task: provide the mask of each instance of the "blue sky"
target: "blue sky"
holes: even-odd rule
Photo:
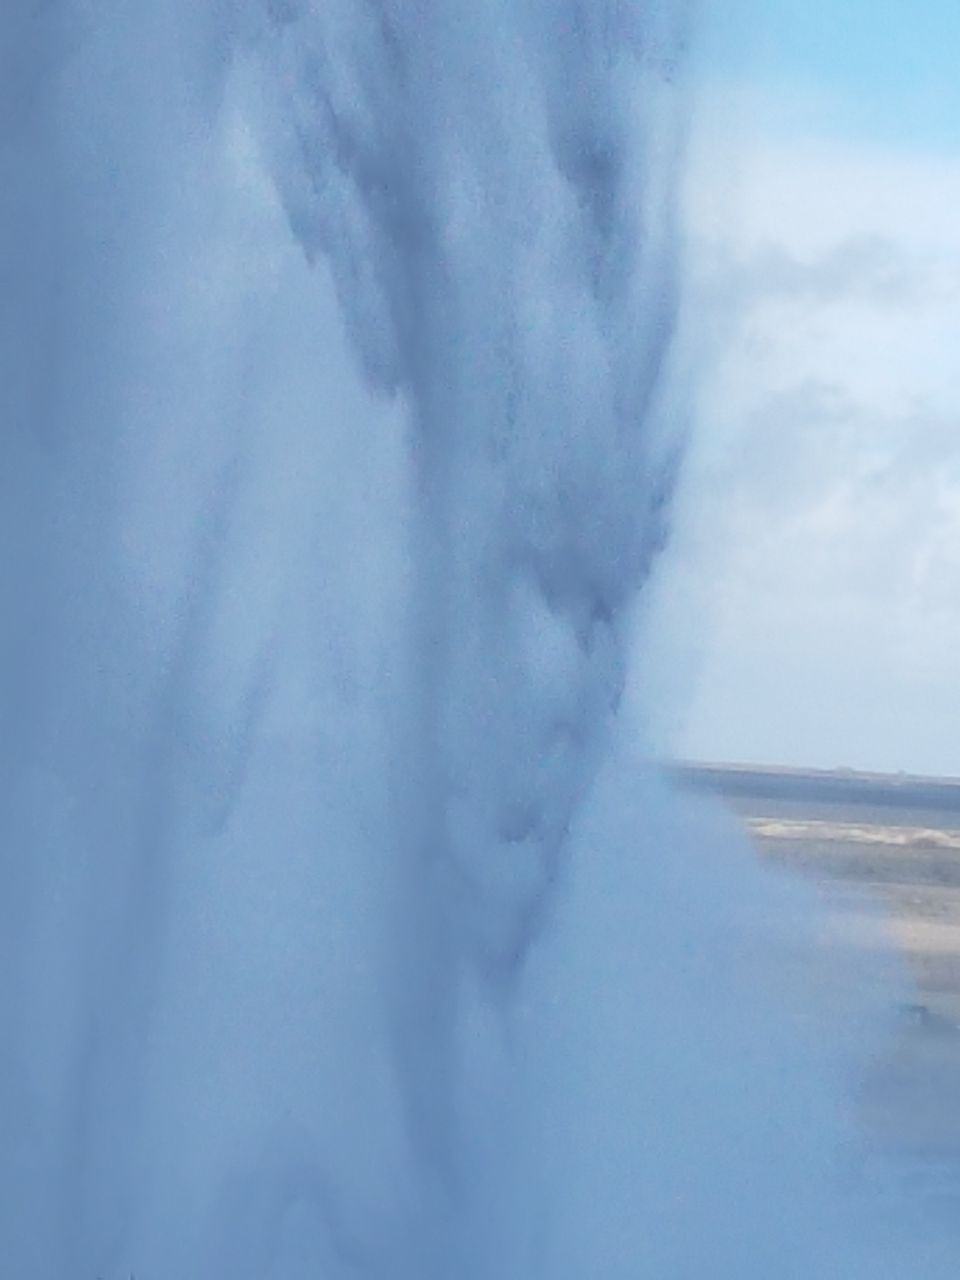
[[[751,84],[769,96],[772,124],[785,131],[813,131],[858,136],[911,147],[960,149],[960,4],[955,0],[758,0],[730,0],[708,15],[704,56],[710,70],[719,77]]]

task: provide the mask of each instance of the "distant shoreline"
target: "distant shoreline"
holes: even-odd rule
[[[794,803],[854,805],[907,810],[935,810],[947,813],[960,813],[960,779],[907,774],[885,774],[847,769],[808,769],[754,764],[683,761],[663,764],[666,773],[681,789],[718,794],[731,799],[780,801]]]

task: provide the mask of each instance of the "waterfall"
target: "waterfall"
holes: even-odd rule
[[[1,683],[4,781],[0,811],[0,1245],[9,1274],[34,1278],[491,1280],[871,1274],[897,1257],[872,1208],[842,1194],[840,1069],[789,998],[762,981],[768,919],[793,922],[798,899],[762,875],[716,818],[682,811],[644,762],[639,733],[620,706],[641,594],[662,539],[684,436],[668,374],[677,298],[687,5],[619,0],[177,0],[12,2],[2,19],[0,266],[10,304],[0,339],[0,411],[4,425]]]

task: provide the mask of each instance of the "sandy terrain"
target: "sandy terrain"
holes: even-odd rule
[[[763,859],[814,882],[826,905],[825,938],[835,982],[874,982],[873,1003],[890,1011],[882,1042],[861,1084],[859,1107],[866,1129],[881,1145],[906,1160],[929,1185],[928,1193],[946,1202],[954,1216],[960,1211],[960,784],[949,781],[786,771],[686,767],[683,784],[718,793],[743,820]]]
[[[894,1003],[890,1042],[865,1081],[862,1102],[864,1117],[871,1130],[894,1148],[919,1157],[960,1161],[960,830],[774,820],[756,816],[746,821],[762,856],[815,879],[828,904],[826,943],[842,955],[845,948],[898,954],[905,962],[912,982],[889,994]]]

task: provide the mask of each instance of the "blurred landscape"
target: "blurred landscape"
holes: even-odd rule
[[[864,1083],[860,1103],[866,1129],[887,1149],[906,1160],[929,1185],[929,1192],[960,1206],[960,779],[734,765],[680,764],[671,771],[683,789],[716,794],[743,821],[762,858],[813,880],[827,904],[825,946],[835,952],[837,981],[871,975],[889,979],[889,989],[879,996],[890,1000],[890,1038]],[[854,962],[865,953],[901,958],[903,964],[862,966]]]

